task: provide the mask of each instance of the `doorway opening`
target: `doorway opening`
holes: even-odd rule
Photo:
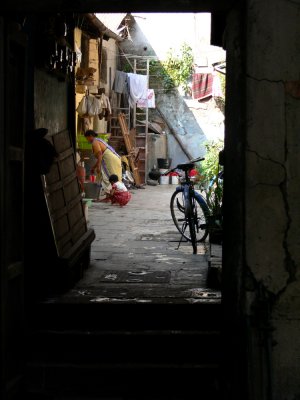
[[[222,191],[222,181],[214,178],[220,172],[219,155],[224,143],[224,121],[226,52],[220,47],[211,45],[211,13],[164,13],[128,14],[88,14],[75,31],[74,38],[78,60],[76,72],[76,137],[78,164],[85,169],[85,178],[82,184],[87,222],[96,231],[96,238],[91,247],[91,264],[84,276],[65,298],[84,298],[96,302],[175,302],[220,301],[222,249],[222,238],[212,241],[213,231],[205,243],[198,244],[198,255],[193,258],[190,244],[183,241],[172,222],[169,203],[176,186],[176,177],[168,176],[168,183],[161,178],[151,179],[149,173],[166,171],[159,163],[163,160],[169,164],[164,166],[170,168],[200,156],[207,157],[204,165],[196,164],[196,172],[199,178],[195,186],[207,201],[217,200],[215,186]],[[133,197],[129,204],[121,209],[100,202],[105,196],[101,181],[95,181],[92,168],[95,163],[95,156],[83,133],[90,128],[126,160],[123,174],[127,165],[133,181],[125,182]],[[134,98],[130,92],[130,80],[136,76],[145,78],[147,92],[152,94],[151,100]],[[84,99],[99,100],[101,107],[87,113],[82,107]],[[129,149],[120,124],[119,114],[123,115],[130,142]],[[134,172],[136,167],[139,181],[137,185]],[[219,203],[223,196],[219,193]]]

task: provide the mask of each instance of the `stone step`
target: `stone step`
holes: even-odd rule
[[[117,364],[125,365],[129,362],[133,365],[150,365],[167,364],[171,365],[194,364],[204,364],[219,363],[221,354],[220,331],[191,332],[173,331],[143,331],[139,332],[121,331],[63,331],[59,331],[33,331],[27,335],[27,360],[31,362],[64,364],[69,363],[80,365],[83,363],[113,365]]]
[[[221,312],[221,303],[208,300],[205,302],[197,302],[194,304],[127,304],[95,303],[63,303],[47,301],[40,302],[30,307],[30,313],[28,316],[29,326],[33,329],[48,330],[67,330],[126,331],[134,332],[149,331],[179,331],[183,332],[196,331],[219,331],[222,317]]]
[[[217,302],[205,302],[193,304],[133,304],[63,303],[47,299],[30,308],[33,312],[29,315],[26,346],[27,371],[26,378],[27,394],[29,399],[78,400],[78,396],[87,400],[94,397],[98,400],[182,400],[193,398],[219,399],[219,369],[221,357],[221,337],[220,333],[221,313],[221,305]]]
[[[31,367],[27,373],[27,399],[32,400],[38,399],[65,400],[171,400],[204,399],[221,400],[221,380],[219,368],[213,365],[202,366],[188,365],[175,366],[171,365],[157,365],[153,367],[146,365],[137,367],[129,364],[125,366],[118,366],[102,368],[96,366],[82,365],[81,367],[69,365],[61,366],[54,365]]]
[[[34,313],[30,315],[26,347],[27,368],[26,381],[27,399],[75,400],[79,398],[103,400],[181,400],[195,398],[219,399],[219,369],[221,357],[221,340],[220,329],[221,315],[220,304],[210,303],[181,305],[175,304],[125,304],[121,305],[103,304],[64,304],[41,302],[36,305]]]

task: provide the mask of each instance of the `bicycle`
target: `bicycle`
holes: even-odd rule
[[[193,254],[197,254],[197,243],[205,241],[208,234],[208,223],[209,209],[203,196],[199,193],[195,191],[193,179],[189,175],[190,170],[194,168],[194,163],[205,160],[200,157],[192,160],[189,163],[179,164],[175,167],[164,172],[162,175],[166,175],[178,169],[184,171],[184,177],[179,178],[180,184],[172,195],[171,197],[170,204],[171,215],[174,223],[177,229],[181,234],[181,238],[178,247],[179,248],[183,238],[192,243],[193,250]]]

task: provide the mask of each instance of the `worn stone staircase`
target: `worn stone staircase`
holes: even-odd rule
[[[221,305],[216,302],[209,303],[185,304],[60,304],[48,302],[39,302],[32,307],[28,319],[25,393],[27,399],[79,400],[83,399],[114,400],[156,400],[220,399],[221,387],[220,373],[221,345],[220,329],[221,317]]]

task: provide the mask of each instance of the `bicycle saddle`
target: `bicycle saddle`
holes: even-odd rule
[[[194,164],[192,163],[186,163],[184,164],[179,164],[178,163],[177,168],[182,170],[184,171],[187,171],[193,168],[194,166]]]

